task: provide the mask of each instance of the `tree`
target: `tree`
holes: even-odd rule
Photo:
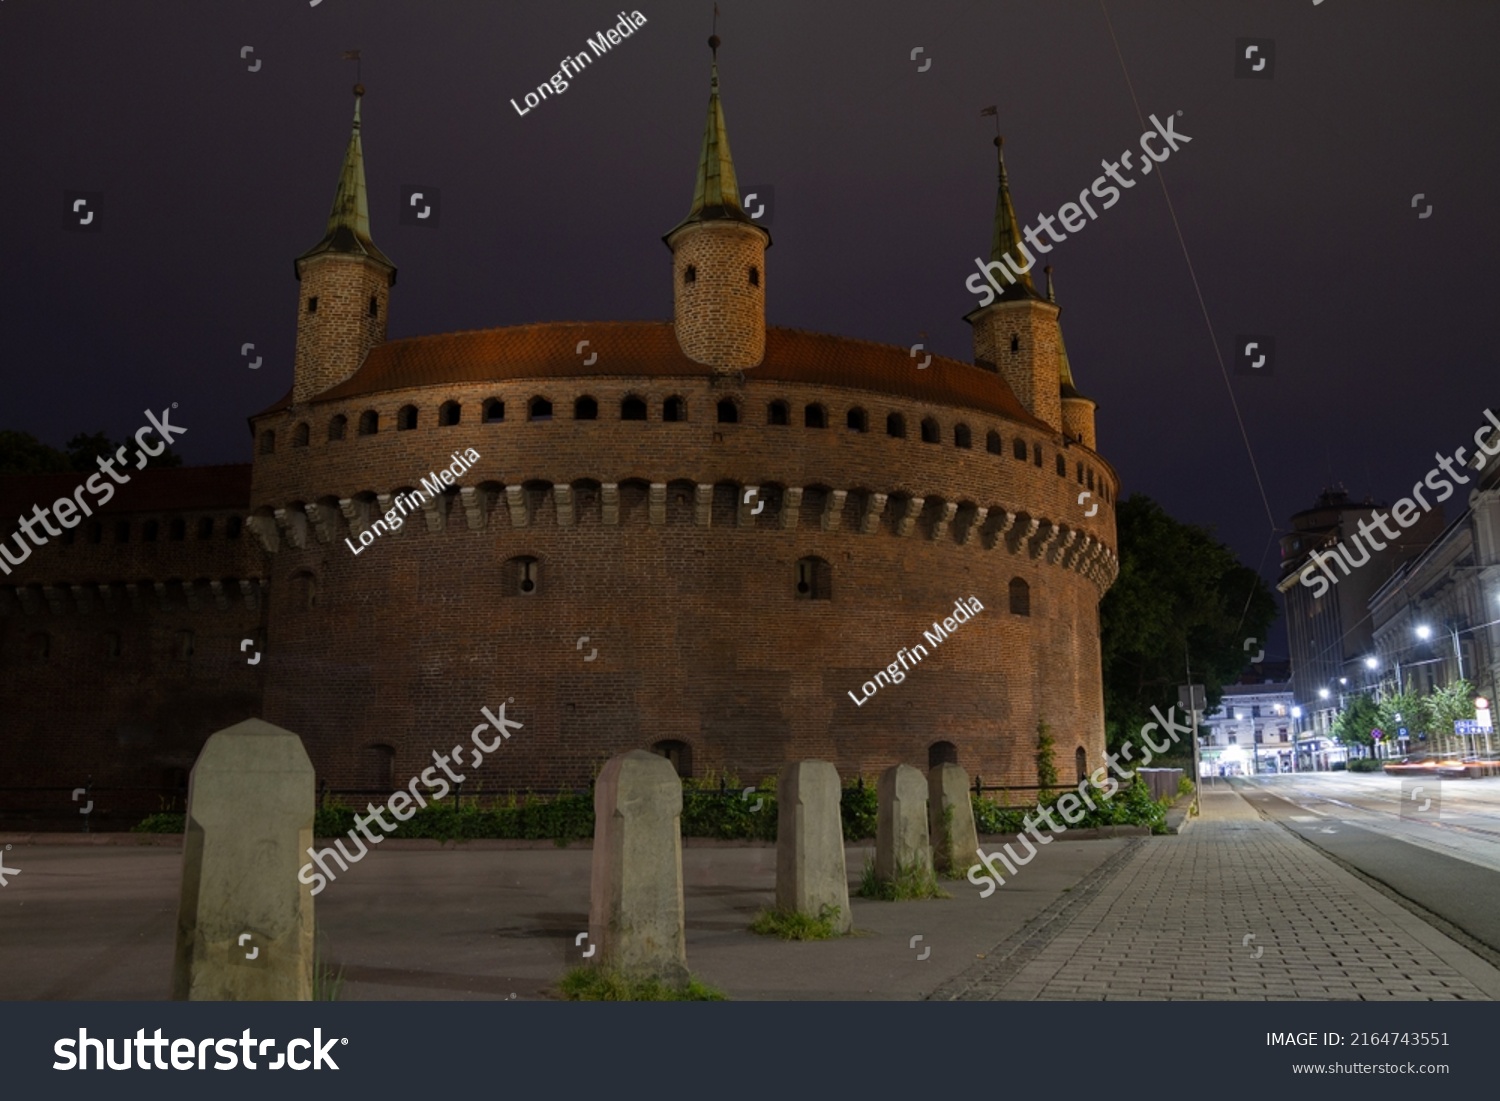
[[[1434,689],[1427,698],[1430,718],[1429,733],[1439,733],[1450,736],[1454,734],[1454,720],[1472,720],[1475,716],[1473,704],[1474,688],[1466,679],[1459,679],[1447,685]]]
[[[1264,640],[1276,615],[1276,603],[1261,578],[1203,528],[1178,522],[1147,496],[1135,493],[1117,507],[1120,574],[1100,605],[1101,644],[1107,733],[1110,746],[1118,749],[1148,721],[1153,704],[1163,712],[1177,703],[1177,686],[1186,680],[1186,662],[1190,659],[1194,681],[1206,685],[1208,710],[1215,708],[1222,696],[1222,686],[1237,679],[1246,664],[1245,641],[1251,637]]]
[[[70,469],[70,463],[66,454],[41,442],[27,432],[0,430],[0,474],[32,474],[62,472]]]
[[[98,470],[97,458],[112,456],[124,445],[134,467],[135,448],[129,444],[118,444],[101,431],[91,434],[78,434],[68,440],[65,451],[46,445],[27,432],[0,430],[0,474],[32,474],[66,472],[93,472]],[[180,467],[183,460],[168,447],[158,455],[147,457],[146,467]]]
[[[1384,709],[1367,695],[1362,694],[1354,697],[1340,714],[1333,725],[1332,732],[1336,740],[1345,745],[1355,745],[1371,748],[1374,744],[1372,731],[1382,727]]]
[[[1428,731],[1432,726],[1430,707],[1430,698],[1411,691],[1402,690],[1386,697],[1379,706],[1378,725],[1394,740],[1401,727],[1405,727],[1414,735]]]

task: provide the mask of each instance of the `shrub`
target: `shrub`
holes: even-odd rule
[[[1361,759],[1357,758],[1347,761],[1347,770],[1353,772],[1377,772],[1382,771],[1385,762],[1379,759],[1365,758]]]
[[[623,976],[601,968],[582,966],[567,973],[558,986],[567,1000],[584,1001],[726,1001],[725,995],[691,977],[684,988],[675,988],[655,979],[640,979]]]
[[[178,812],[160,812],[149,816],[131,828],[131,832],[162,834],[183,834],[185,830],[185,814]]]
[[[826,903],[817,916],[794,911],[774,910],[762,910],[750,927],[750,931],[762,935],[775,936],[781,939],[802,941],[830,939],[839,935],[835,925],[840,913],[840,908]]]
[[[932,870],[924,865],[914,865],[898,864],[894,878],[889,881],[880,880],[876,875],[874,859],[869,859],[863,871],[859,894],[863,897],[887,901],[952,898],[949,894],[938,886],[935,875]]]

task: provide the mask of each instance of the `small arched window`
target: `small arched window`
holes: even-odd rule
[[[1010,342],[1010,351],[1013,353],[1019,352],[1020,348],[1019,339],[1017,334],[1012,334]]]
[[[585,395],[576,399],[574,405],[574,420],[598,420],[598,403],[593,397]]]
[[[798,599],[815,600],[831,600],[831,567],[827,561],[814,555],[800,559],[797,563],[795,592]]]
[[[308,425],[304,422],[297,424],[294,429],[293,442],[293,447],[304,447],[308,446],[310,437],[310,430]]]
[[[260,454],[272,454],[275,450],[275,434],[273,430],[268,430],[261,433],[260,438]]]
[[[1081,785],[1086,779],[1088,775],[1087,764],[1087,755],[1085,749],[1080,745],[1075,751],[1075,771],[1077,783]]]
[[[343,440],[345,438],[347,426],[347,417],[343,415],[336,415],[329,422],[327,439],[331,441]]]
[[[693,284],[696,280],[696,269],[694,265],[689,265],[684,269],[683,278],[684,284]]]
[[[928,754],[928,766],[929,770],[945,764],[959,764],[957,748],[953,743],[946,741],[939,741],[930,744]]]
[[[921,423],[921,438],[924,443],[936,444],[940,442],[940,429],[936,420],[932,418],[925,418]]]
[[[368,306],[368,313],[371,318],[378,318],[379,314],[379,303],[378,296],[372,294],[369,299]]]
[[[1019,461],[1026,461],[1028,455],[1026,442],[1022,439],[1018,437],[1013,440],[1013,457]]]
[[[451,400],[442,404],[439,409],[438,422],[439,426],[443,427],[459,425],[461,418],[461,404]]]
[[[400,408],[397,415],[397,422],[396,426],[398,431],[403,431],[416,429],[418,421],[418,409],[413,405],[408,404]]]
[[[1057,473],[1061,477],[1066,478],[1067,473],[1066,466],[1066,458],[1060,453],[1055,456]]]
[[[760,284],[760,275],[758,267],[752,265],[749,269],[749,285],[758,287]]]
[[[846,417],[847,428],[852,431],[863,433],[868,431],[868,418],[866,413],[862,408],[854,407],[849,410]]]
[[[777,400],[769,403],[767,414],[767,425],[784,426],[789,425],[789,407],[785,401]]]
[[[1086,481],[1088,489],[1092,491],[1095,487],[1094,482],[1094,473],[1090,467],[1086,471]],[[1102,484],[1100,488],[1102,489]]]
[[[687,421],[685,400],[679,396],[671,396],[666,399],[663,405],[663,422],[682,422]]]
[[[552,403],[543,397],[535,396],[530,400],[528,408],[528,419],[533,422],[550,421],[552,417]]]
[[[1009,605],[1011,614],[1021,616],[1030,616],[1030,601],[1029,586],[1027,582],[1020,578],[1013,578],[1009,584]]]
[[[539,586],[539,564],[536,558],[528,556],[519,556],[506,561],[503,572],[503,596],[531,596],[537,593]]]
[[[317,312],[318,304],[318,296],[310,296],[307,301],[307,314],[313,314]]]
[[[505,402],[496,398],[490,398],[485,401],[482,407],[482,422],[487,423],[498,423],[505,421]]]
[[[887,435],[894,438],[905,438],[906,433],[905,428],[904,418],[902,414],[893,412],[887,416]]]
[[[631,395],[623,399],[621,405],[621,420],[642,421],[647,420],[647,404],[641,397]]]
[[[1002,443],[1000,435],[997,431],[992,430],[987,433],[986,443],[987,453],[998,455],[1002,454]]]
[[[379,423],[379,413],[373,410],[367,410],[361,414],[359,422],[358,429],[360,435],[370,435],[378,433]]]
[[[1034,465],[1040,469],[1043,465],[1043,454],[1041,445],[1033,441],[1032,448],[1032,456]]]
[[[1080,461],[1076,465],[1077,480],[1079,484],[1084,484],[1084,469]]]
[[[972,445],[971,433],[969,427],[963,424],[957,424],[954,430],[954,443],[956,447],[966,449],[971,449]]]
[[[827,417],[825,408],[819,404],[811,404],[805,407],[804,416],[805,427],[821,429],[827,427]]]
[[[178,517],[172,519],[169,523],[169,540],[174,541],[184,541],[186,536],[186,526],[185,519]]]
[[[719,401],[717,407],[717,423],[738,423],[738,409],[736,403],[731,399],[726,398]]]

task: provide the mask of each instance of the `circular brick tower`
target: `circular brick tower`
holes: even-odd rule
[[[902,347],[765,325],[765,232],[741,211],[715,74],[691,211],[665,238],[672,251],[674,320],[530,325],[383,341],[383,305],[393,268],[370,242],[357,132],[341,180],[327,250],[301,258],[304,300],[322,271],[341,271],[382,328],[323,329],[300,348],[291,393],[251,420],[257,440],[250,525],[266,565],[264,718],[301,734],[323,780],[338,788],[404,786],[503,702],[524,726],[465,783],[466,792],[584,787],[603,760],[632,747],[663,752],[687,775],[730,772],[749,783],[795,759],[828,759],[845,775],[953,760],[988,783],[1034,784],[1038,723],[1050,725],[1061,779],[1101,765],[1105,749],[1097,603],[1115,576],[1115,473],[1094,448],[1093,404],[1076,391],[1063,351],[1056,303],[1024,281],[973,314],[975,363],[934,356],[922,366]],[[1003,173],[996,204],[995,248],[1019,237]]]

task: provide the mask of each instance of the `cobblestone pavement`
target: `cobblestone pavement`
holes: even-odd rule
[[[986,960],[937,990],[931,997],[944,1000],[1492,1000],[1500,997],[1500,972],[1335,864],[1276,824],[1262,819],[1239,795],[1223,790],[1204,794],[1204,813],[1182,835],[1136,844],[1116,854],[1059,901],[987,955]]]

